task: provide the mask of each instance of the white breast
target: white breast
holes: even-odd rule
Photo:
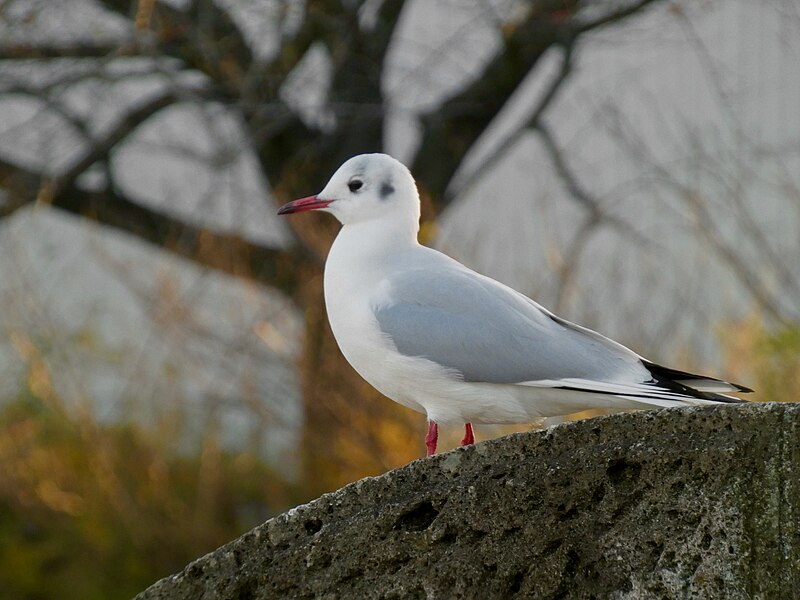
[[[324,285],[325,300],[328,317],[337,344],[350,365],[369,383],[389,398],[417,411],[426,411],[414,398],[406,382],[409,374],[403,372],[401,357],[388,339],[381,332],[375,319],[372,307],[380,303],[388,291],[388,282],[374,259],[374,253],[363,252],[365,240],[362,232],[359,236],[349,235],[345,227],[337,237],[328,256],[325,268]]]
[[[487,422],[523,422],[529,413],[509,386],[491,386],[493,394],[486,385],[462,382],[457,374],[424,358],[403,356],[380,329],[374,316],[374,308],[386,302],[390,291],[390,281],[385,271],[386,257],[380,257],[374,246],[368,252],[363,246],[370,241],[363,231],[351,236],[346,226],[336,238],[326,262],[324,282],[325,299],[329,322],[340,349],[351,366],[369,383],[387,397],[409,408],[427,414],[428,418],[440,423]]]

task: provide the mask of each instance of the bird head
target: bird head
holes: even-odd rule
[[[352,224],[379,219],[413,223],[418,228],[420,212],[419,198],[415,182],[409,170],[399,161],[385,154],[360,154],[351,158],[341,165],[331,178],[322,191],[315,195],[288,202],[277,211],[279,215],[315,210],[331,213],[344,225]]]

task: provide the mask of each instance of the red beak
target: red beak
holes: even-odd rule
[[[277,213],[279,215],[289,214],[302,212],[324,208],[331,204],[334,200],[323,200],[316,197],[318,196],[311,196],[299,199],[290,202],[282,206]]]

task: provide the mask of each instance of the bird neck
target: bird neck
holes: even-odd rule
[[[399,222],[395,221],[391,222],[377,219],[344,225],[337,236],[331,249],[328,260],[342,259],[351,265],[358,263],[365,265],[374,263],[398,251],[418,245],[417,235],[419,227],[418,222],[413,224]]]
[[[386,247],[391,248],[417,244],[417,239],[419,228],[418,218],[412,221],[408,219],[404,220],[394,218],[392,214],[386,218],[370,220],[344,225],[339,235],[345,235],[358,241],[364,250],[376,250]]]

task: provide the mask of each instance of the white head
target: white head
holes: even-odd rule
[[[342,164],[319,194],[290,202],[279,209],[278,214],[287,214],[313,210],[320,210],[331,213],[344,225],[380,220],[387,224],[394,221],[401,227],[412,227],[415,234],[419,227],[420,201],[414,180],[408,169],[399,161],[385,154],[359,154]]]

